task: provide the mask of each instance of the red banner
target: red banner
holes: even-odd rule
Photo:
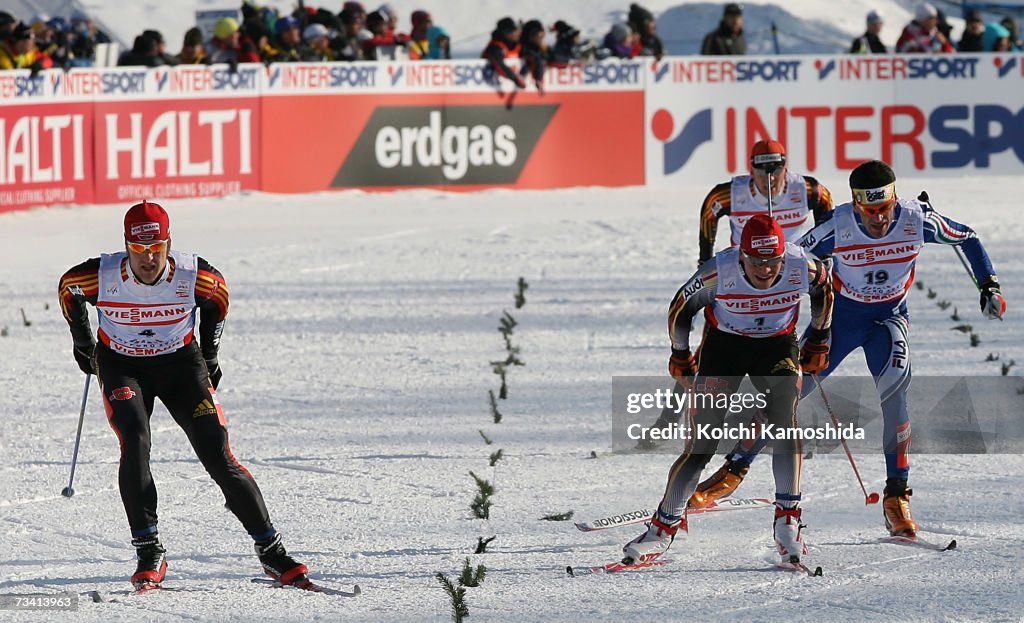
[[[259,190],[259,140],[261,127],[259,98],[254,97],[240,98],[160,99],[129,101],[104,101],[95,103],[95,185],[97,202],[130,202],[146,198],[158,199],[223,195],[245,190]]]
[[[263,98],[262,186],[265,191],[287,193],[349,188],[385,190],[424,186],[450,190],[476,190],[489,187],[550,188],[590,185],[613,186],[644,184],[643,92],[638,90],[609,92],[518,93],[511,101],[508,95],[478,93],[377,95],[366,94],[283,95]]]
[[[94,202],[92,155],[93,132],[92,103],[42,103],[34,102],[30,104],[0,105],[0,212],[44,205]]]

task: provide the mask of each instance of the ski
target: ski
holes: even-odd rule
[[[142,582],[135,585],[135,590],[129,595],[140,596],[155,591],[165,589],[160,583],[150,582]]]
[[[586,522],[575,522],[576,529],[586,532],[595,531],[648,521],[656,511],[648,509],[639,509],[633,511],[605,517]],[[773,507],[773,501],[763,498],[723,498],[704,508],[688,508],[686,512],[687,517],[707,513],[748,509],[755,508],[768,508]]]
[[[912,537],[902,536],[891,536],[880,539],[881,542],[915,547],[937,551],[947,551],[957,549],[957,541],[954,539],[945,545],[928,541],[916,536]]]
[[[354,585],[352,591],[346,591],[322,585],[314,582],[307,577],[295,583],[288,585],[283,585],[278,581],[268,578],[252,578],[251,583],[277,588],[291,588],[329,595],[344,597],[355,597],[361,594],[361,589],[359,585]]]
[[[618,573],[628,571],[640,570],[664,566],[667,561],[661,560],[654,560],[646,562],[627,564],[620,561],[606,564],[601,566],[581,567],[566,566],[566,573],[571,577],[577,577],[585,575]]]
[[[803,573],[811,577],[819,577],[823,575],[823,571],[821,566],[817,566],[813,570],[803,563],[783,562],[778,562],[775,569]]]

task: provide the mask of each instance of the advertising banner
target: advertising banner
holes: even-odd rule
[[[151,198],[175,198],[223,195],[249,189],[259,190],[260,89],[265,75],[262,65],[241,65],[234,73],[226,66],[158,68],[154,69],[128,68],[97,70],[94,78],[101,87],[95,96],[95,197],[98,202],[123,202]]]
[[[87,96],[64,93],[65,74],[59,70],[44,71],[34,76],[26,70],[0,72],[0,212],[51,204],[89,203],[95,200],[92,181],[92,105]]]
[[[899,175],[930,174],[1019,174],[1024,164],[1024,101],[1018,95],[1024,87],[1024,56],[1008,54],[961,54],[953,55],[869,55],[720,58],[676,57],[647,67],[647,181],[699,181],[746,172],[750,147],[762,137],[776,138],[786,145],[792,170],[817,176],[827,184],[837,185],[857,163],[876,157],[891,163]]]

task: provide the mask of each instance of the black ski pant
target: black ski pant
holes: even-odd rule
[[[150,425],[155,399],[159,398],[188,439],[201,463],[223,492],[229,509],[253,538],[266,538],[274,531],[261,493],[252,475],[232,454],[222,409],[210,384],[207,367],[195,342],[173,353],[147,357],[131,357],[119,354],[101,345],[97,347],[97,374],[109,423],[118,437],[120,446],[119,489],[133,537],[155,533],[157,524],[157,491],[150,469],[151,432]]]
[[[700,354],[697,375],[694,379],[692,393],[707,396],[731,396],[737,392],[744,377],[749,376],[755,389],[764,396],[766,421],[780,428],[795,428],[799,385],[798,345],[795,333],[763,338],[746,337],[713,329],[707,332]],[[663,516],[673,518],[682,517],[688,500],[696,488],[702,471],[717,450],[719,441],[697,435],[698,426],[707,425],[712,429],[722,427],[729,410],[716,402],[714,407],[694,407],[689,411],[691,437],[682,454],[671,467],[665,494],[659,509]],[[800,501],[801,445],[800,440],[787,438],[774,440],[773,466],[777,503],[788,506]]]

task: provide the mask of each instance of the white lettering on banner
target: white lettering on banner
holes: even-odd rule
[[[69,130],[72,158],[72,180],[84,180],[84,155],[83,120],[81,115],[52,115],[48,116],[28,116],[17,119],[7,133],[6,119],[0,118],[0,184],[57,182],[64,181],[64,133]],[[50,143],[50,165],[44,167],[41,158],[44,150],[42,146],[48,132]]]
[[[158,115],[143,137],[142,113],[129,114],[129,132],[127,136],[118,136],[119,115],[115,112],[105,115],[107,145],[107,163],[106,180],[120,179],[119,156],[123,153],[129,153],[131,163],[130,178],[157,177],[157,162],[165,163],[167,177],[225,175],[225,156],[224,135],[226,127],[237,122],[239,133],[238,145],[240,157],[238,174],[252,174],[251,109],[199,110],[196,123],[192,124],[192,113],[188,111],[168,111]],[[211,147],[211,160],[192,161],[192,132],[206,131]]]
[[[492,132],[486,125],[466,126],[448,126],[441,129],[441,111],[430,111],[428,126],[396,128],[388,125],[379,131],[375,140],[375,159],[382,168],[407,167],[417,164],[424,167],[441,166],[444,176],[450,180],[458,180],[464,176],[470,166],[487,166],[495,164],[508,167],[515,163],[517,156],[515,129],[508,125],[500,125]]]
[[[53,203],[72,203],[76,201],[76,189],[72,187],[49,187],[47,188],[39,188],[23,189],[15,191],[5,190],[0,190],[0,205],[41,205]]]

